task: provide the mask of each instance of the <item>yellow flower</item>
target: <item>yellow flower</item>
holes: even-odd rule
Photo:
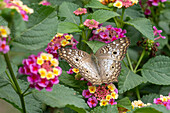
[[[117,99],[118,98],[118,94],[116,92],[112,92],[111,95],[113,99]]]
[[[107,100],[103,100],[103,98],[100,102],[100,106],[105,106],[109,103],[108,102]]]
[[[79,73],[79,69],[75,68],[74,68],[71,70],[75,73]]]
[[[113,5],[113,6],[118,8],[122,8],[122,2],[120,1],[116,1]]]
[[[38,71],[41,76],[41,78],[45,78],[47,74],[47,73],[46,69],[42,68],[41,67]]]
[[[47,54],[48,59],[47,57],[47,59],[51,61],[53,59],[53,55],[51,54]]]
[[[7,37],[10,33],[10,31],[8,27],[4,26],[2,26],[4,27],[0,26],[0,36],[5,37]]]
[[[133,2],[131,3],[137,4],[138,2],[138,0],[130,0]]]
[[[107,95],[106,98],[107,102],[108,101],[113,97],[111,95]]]
[[[66,40],[72,40],[70,39],[74,36],[70,35],[67,35],[65,36]]]
[[[95,93],[96,89],[96,86],[88,86],[88,91],[89,89],[90,93]]]
[[[40,58],[44,60],[48,60],[48,55],[45,53],[41,53]]]
[[[50,62],[54,65],[52,66],[56,66],[55,67],[59,65],[59,63],[57,59],[51,59]]]
[[[110,84],[107,86],[109,90],[110,88],[110,91],[114,91],[116,87],[115,86],[115,85],[111,83],[112,84]]]
[[[53,73],[54,72],[49,71],[46,76],[47,79],[50,80],[48,79],[53,79],[55,77]]]
[[[44,61],[42,58],[38,57],[37,60],[37,64],[41,65],[45,62]]]
[[[56,37],[62,37],[64,35],[62,33],[58,33],[57,32]]]
[[[58,76],[61,72],[62,71],[57,68],[53,68],[53,72],[55,76]]]
[[[22,7],[24,11],[27,11],[25,12],[31,14],[35,11],[34,10],[30,8],[26,5],[23,5]]]
[[[70,42],[65,39],[64,38],[61,42],[62,47],[63,46],[65,46]]]

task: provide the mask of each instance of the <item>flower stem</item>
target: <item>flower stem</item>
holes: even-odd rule
[[[79,16],[80,20],[80,24],[83,24],[82,17],[82,15]]]
[[[89,37],[91,33],[91,29],[88,29],[87,38],[86,36],[86,41],[90,40],[89,39]]]
[[[133,71],[133,69],[131,61],[129,55],[127,50],[126,57],[131,70]]]
[[[121,28],[123,28],[124,23],[123,22],[123,18],[125,10],[124,6],[122,9],[121,20]]]
[[[19,95],[22,107],[22,113],[26,113],[25,105],[24,98],[22,94],[22,92],[20,88],[14,73],[9,59],[8,53],[3,55],[5,56],[4,57],[8,68],[13,82],[16,88],[16,90],[15,90],[18,95]]]
[[[140,98],[140,94],[139,91],[138,86],[136,88],[136,92],[138,100],[142,99]]]
[[[140,57],[134,70],[134,73],[136,73],[136,71],[143,58],[145,54],[145,50],[144,48]]]
[[[7,71],[5,71],[5,72],[8,77],[9,81],[10,81],[12,86],[15,91],[17,91],[17,90],[14,83],[12,79]]]

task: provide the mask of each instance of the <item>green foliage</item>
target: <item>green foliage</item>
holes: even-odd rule
[[[21,37],[16,37],[14,42],[13,43],[20,46],[21,47],[31,50],[36,50],[41,48],[48,44],[50,40],[56,33],[58,24],[56,11],[52,7],[48,6],[37,5],[33,5],[32,8],[34,9],[34,13],[30,15],[29,22],[28,24],[27,22],[27,29],[25,30],[21,33]]]
[[[131,109],[132,109],[131,101],[130,101],[128,97],[126,97],[122,99],[117,101],[118,107],[122,107],[130,110]]]
[[[150,95],[145,95],[141,98],[142,102],[146,104],[149,103],[153,103],[154,98],[158,98],[160,96],[157,94],[148,94]]]
[[[61,22],[60,24],[59,22],[58,28],[58,32],[61,33],[70,33],[77,32],[81,32],[81,30],[80,30],[78,25],[70,22]]]
[[[106,106],[102,106],[101,108],[101,106],[94,108],[95,109],[90,112],[91,113],[118,113],[118,110],[116,105],[108,105]]]
[[[5,62],[3,57],[0,55],[0,64],[1,62],[0,67],[0,76],[6,69],[6,62]]]
[[[148,81],[154,84],[163,85],[170,85],[170,72],[169,74],[170,66],[169,68],[170,64],[170,58],[165,56],[157,56],[151,59],[145,64],[144,65],[142,69],[142,73],[143,77],[145,77],[147,80]]]
[[[53,90],[52,92],[48,92],[44,90],[40,91],[37,91],[33,92],[33,93],[36,98],[37,99],[42,102],[52,107],[56,107],[61,108],[66,106],[67,105],[73,105],[79,108],[83,108],[84,109],[88,108],[87,105],[84,100],[83,100],[81,95],[77,94],[78,93],[71,88],[69,88],[65,86],[58,84],[54,86],[53,85]]]
[[[79,113],[86,113],[85,109],[76,107],[77,106],[71,105],[66,105],[66,107],[70,108]]]
[[[86,6],[85,4],[85,8],[92,8],[103,9],[110,10],[108,7],[102,4],[97,0],[91,0]]]
[[[170,92],[169,93],[170,89],[170,86],[163,86],[160,91],[159,94],[164,95],[168,95]]]
[[[134,88],[144,82],[146,82],[146,80],[142,77],[137,74],[136,74],[130,70],[125,67],[125,68],[122,69],[119,77],[118,78],[119,93],[123,93],[129,90]]]
[[[124,23],[130,25],[134,27],[146,37],[151,40],[154,40],[153,28],[152,27],[150,20],[145,18],[138,18],[130,20],[127,22]]]
[[[99,10],[95,11],[92,15],[92,19],[94,19],[100,23],[102,23],[110,19],[111,18],[115,17],[116,16],[121,16],[117,13],[112,11],[102,10]]]

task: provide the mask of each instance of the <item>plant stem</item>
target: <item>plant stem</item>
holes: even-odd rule
[[[131,61],[129,56],[128,52],[128,50],[126,54],[127,60],[131,70],[133,71],[133,69]]]
[[[121,28],[123,28],[123,18],[125,10],[124,6],[122,9],[121,20]]]
[[[28,86],[26,90],[22,93],[24,95],[30,88],[30,86]]]
[[[78,16],[80,17],[80,24],[83,24],[82,17],[82,15]]]
[[[140,57],[134,70],[134,73],[136,73],[136,71],[143,58],[145,54],[145,50],[144,48]]]
[[[115,16],[114,18],[113,18],[117,27],[119,28],[120,26]]]
[[[128,67],[124,60],[122,60],[124,65],[128,68]]]
[[[88,41],[90,35],[92,30],[90,29],[88,29],[87,38],[86,36],[86,41]]]
[[[16,88],[16,90],[15,90],[18,95],[19,95],[22,107],[22,113],[26,113],[25,105],[24,98],[22,94],[22,92],[20,88],[14,73],[9,59],[8,53],[3,55],[5,56],[4,57],[8,68],[13,82]]]
[[[138,86],[136,88],[136,92],[138,100],[142,99],[140,98],[140,94],[139,91]]]
[[[17,88],[16,88],[14,83],[12,79],[7,71],[5,71],[6,75],[8,76],[9,80],[10,81],[13,88],[17,93]]]

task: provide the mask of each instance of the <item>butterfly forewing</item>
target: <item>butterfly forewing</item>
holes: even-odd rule
[[[72,66],[79,69],[81,75],[90,82],[94,85],[98,85],[102,84],[101,79],[98,73],[95,63],[92,61],[91,57],[92,56],[87,53],[83,51],[75,49],[66,48],[63,48],[59,49],[59,56],[64,59]]]

